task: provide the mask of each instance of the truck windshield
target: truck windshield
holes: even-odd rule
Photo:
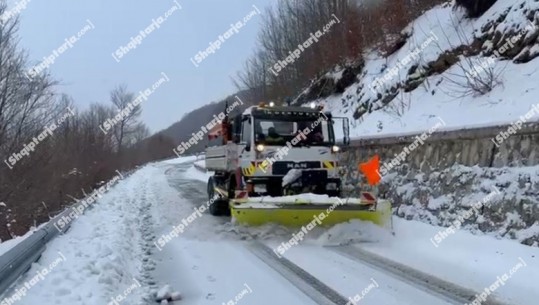
[[[255,119],[254,124],[255,143],[259,144],[285,146],[289,141],[294,146],[326,146],[333,145],[334,141],[334,134],[331,125],[324,119],[311,118],[298,120],[273,118],[271,119]]]

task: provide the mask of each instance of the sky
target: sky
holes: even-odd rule
[[[129,91],[136,93],[151,88],[153,92],[142,104],[143,111],[142,118],[153,133],[166,128],[179,120],[186,113],[208,103],[220,100],[237,91],[231,80],[243,67],[245,62],[254,51],[259,30],[265,9],[271,4],[271,0],[169,0],[151,1],[129,0],[14,0],[8,2],[8,10],[20,14],[20,46],[28,51],[31,64],[48,68],[53,77],[61,82],[57,91],[71,95],[79,109],[86,109],[93,102],[110,103],[110,91],[119,85],[126,84]],[[220,48],[202,60],[194,57],[198,52],[203,51],[238,22],[244,23],[240,29],[237,24],[232,35],[222,39]],[[153,90],[152,86],[161,79],[165,80]],[[76,40],[65,41],[74,35]],[[140,31],[146,31],[143,38]]]

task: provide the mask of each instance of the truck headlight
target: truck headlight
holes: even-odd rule
[[[334,153],[336,153],[340,151],[340,147],[339,146],[335,146],[335,145],[331,147],[331,151]]]
[[[263,144],[258,144],[256,147],[256,151],[261,152],[263,152],[265,148]]]

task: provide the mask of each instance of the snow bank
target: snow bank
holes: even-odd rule
[[[181,164],[191,162],[198,160],[198,157],[196,156],[185,156],[187,157],[182,157],[170,159],[168,160],[162,161],[159,163],[168,164]]]
[[[205,159],[200,160],[196,161],[193,163],[195,167],[204,172],[206,172],[206,164]]]
[[[19,280],[16,287],[20,287],[37,273],[47,268],[60,257],[66,258],[46,275],[40,283],[28,290],[23,302],[29,304],[108,304],[112,298],[117,300],[121,299],[123,304],[139,304],[150,295],[148,279],[148,274],[153,268],[152,261],[148,256],[150,249],[154,247],[150,232],[152,221],[148,212],[152,203],[161,203],[161,188],[169,186],[163,175],[156,175],[160,170],[151,166],[146,166],[113,187],[89,209],[75,221],[66,234],[58,237],[49,243],[40,260],[32,266],[28,273]]]
[[[200,169],[196,168],[193,164],[193,166],[186,170],[185,175],[193,179],[193,180],[197,180],[202,182],[207,183],[209,179],[213,174],[213,172],[202,172]]]

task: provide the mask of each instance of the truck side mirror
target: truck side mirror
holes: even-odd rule
[[[343,139],[345,146],[349,146],[350,144],[350,135],[349,120],[346,116],[343,120],[343,125],[344,139]]]
[[[349,123],[349,119],[346,117],[333,117],[332,120],[333,125],[334,125],[336,120],[342,120],[343,124],[343,145],[345,146],[349,146],[350,144],[350,136]]]

